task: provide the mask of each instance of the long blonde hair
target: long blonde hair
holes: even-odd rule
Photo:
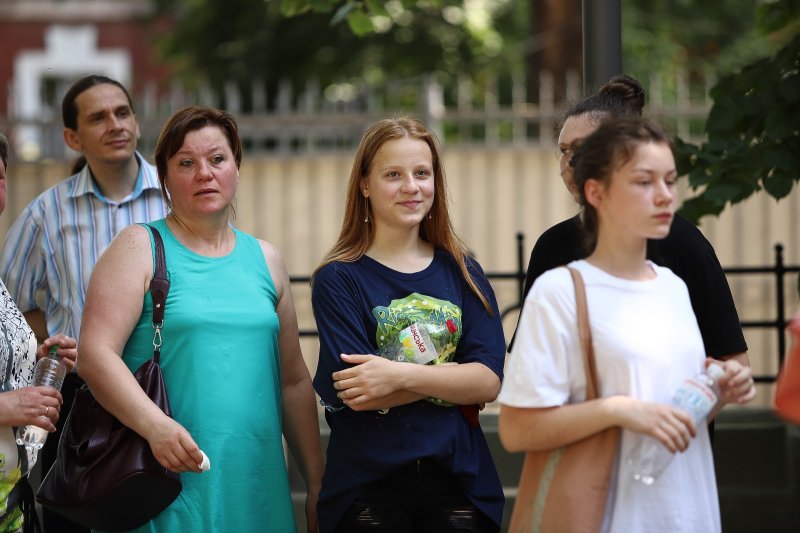
[[[468,285],[491,315],[493,310],[486,297],[475,282],[469,271],[466,260],[468,249],[461,239],[455,234],[448,211],[448,194],[440,147],[436,135],[414,118],[402,115],[377,121],[368,128],[362,137],[356,153],[347,189],[345,211],[341,231],[336,243],[323,259],[313,274],[332,261],[353,262],[365,255],[375,238],[375,229],[372,223],[364,223],[365,218],[370,218],[369,202],[365,201],[360,186],[363,178],[368,175],[374,158],[381,146],[387,141],[407,137],[424,141],[431,149],[434,180],[434,198],[429,215],[424,217],[419,230],[420,237],[434,246],[448,251],[455,259]]]

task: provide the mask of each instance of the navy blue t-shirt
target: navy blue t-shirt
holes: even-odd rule
[[[467,496],[485,514],[499,525],[502,520],[504,498],[500,481],[481,427],[473,426],[456,406],[445,406],[425,400],[391,408],[385,415],[375,411],[357,412],[343,406],[333,386],[332,373],[351,366],[341,361],[340,354],[375,354],[378,349],[378,340],[421,319],[456,322],[458,340],[453,360],[458,363],[481,362],[502,378],[505,344],[500,317],[493,291],[478,263],[468,260],[470,272],[494,310],[492,317],[467,284],[454,258],[446,251],[436,250],[432,263],[422,271],[410,274],[397,272],[366,256],[354,262],[335,262],[322,267],[314,277],[312,300],[320,341],[319,363],[314,380],[314,388],[325,404],[339,410],[325,412],[331,430],[318,509],[320,532],[331,531],[365,486],[420,458],[430,458],[457,475]]]

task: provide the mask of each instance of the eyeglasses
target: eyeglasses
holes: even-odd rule
[[[567,164],[570,162],[574,154],[573,150],[569,148],[557,148],[557,149],[554,155],[559,162],[562,162],[562,160]]]

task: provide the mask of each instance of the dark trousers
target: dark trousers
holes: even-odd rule
[[[429,459],[422,459],[405,466],[386,478],[366,486],[362,493],[348,509],[336,529],[336,533],[353,533],[370,532],[393,533],[496,533],[500,529],[493,521],[476,508],[464,493],[456,476]]]
[[[64,403],[61,408],[56,432],[49,435],[42,450],[41,457],[42,478],[46,475],[55,461],[57,454],[58,443],[66,420],[72,405],[76,391],[85,383],[76,373],[70,372],[65,379],[61,391]],[[57,513],[43,507],[42,512],[44,533],[90,533],[89,529],[79,525]]]

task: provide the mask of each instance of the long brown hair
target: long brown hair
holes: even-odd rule
[[[448,251],[455,259],[469,287],[480,300],[489,313],[494,313],[486,297],[475,282],[465,261],[469,250],[454,231],[449,214],[447,187],[439,142],[435,134],[414,118],[401,115],[376,121],[363,134],[356,153],[347,188],[345,209],[341,232],[336,243],[313,273],[331,262],[354,262],[364,256],[374,240],[375,230],[372,223],[364,223],[365,218],[371,218],[368,204],[361,192],[361,182],[368,174],[374,158],[381,146],[387,141],[407,137],[424,141],[431,150],[435,193],[429,216],[424,217],[419,230],[420,237],[435,247]]]

